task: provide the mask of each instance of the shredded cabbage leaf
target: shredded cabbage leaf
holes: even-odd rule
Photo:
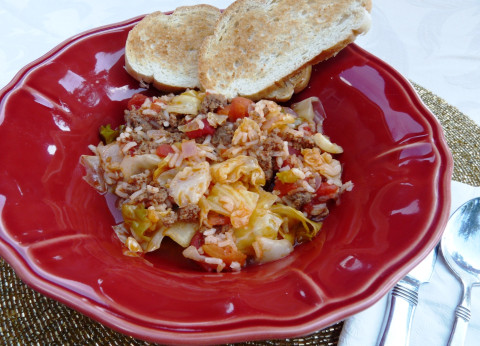
[[[290,254],[293,250],[293,246],[288,240],[284,239],[272,239],[264,237],[259,237],[253,245],[255,252],[256,261],[259,263],[264,263],[280,259]]]
[[[319,148],[316,147],[311,149],[302,149],[301,152],[304,158],[305,163],[323,176],[327,178],[329,183],[332,183],[338,186],[342,186],[341,177],[342,170],[339,160],[333,159],[332,155],[327,152],[321,153]]]
[[[276,128],[280,128],[287,125],[295,123],[295,118],[293,115],[283,112],[281,107],[278,107],[278,110],[275,112],[269,112],[265,118],[266,120],[262,125],[262,130],[266,130],[270,132],[271,131]]]
[[[247,184],[249,183],[254,186],[261,186],[265,185],[265,173],[258,163],[257,159],[253,157],[242,155],[229,159],[211,166],[211,173],[213,181],[221,183],[233,183],[237,181],[241,181]]]
[[[102,163],[106,164],[107,166],[112,164],[119,163],[123,160],[124,156],[123,152],[121,150],[119,145],[115,142],[105,145],[101,144],[97,147],[97,151],[98,155],[100,158]]]
[[[292,105],[291,106],[292,110],[296,112],[299,116],[300,117],[309,122],[313,122],[316,116],[315,115],[314,103],[317,103],[321,105],[321,103],[318,97],[310,97],[308,98],[303,100],[299,102]]]
[[[168,164],[168,160],[164,159],[162,159],[158,164],[156,169],[154,170],[153,175],[153,179],[156,180],[158,179],[160,175],[168,170],[169,170]]]
[[[169,189],[169,194],[174,200],[179,207],[183,207],[189,204],[197,204],[209,187],[211,180],[210,167],[209,163],[205,161],[206,162],[199,163],[193,166],[187,166],[177,173],[170,183]]]
[[[164,230],[160,229],[155,232],[146,246],[144,250],[147,252],[151,252],[156,250],[160,248],[161,243],[164,237],[163,231]]]
[[[259,197],[258,193],[249,191],[241,182],[238,181],[231,184],[216,183],[212,188],[207,198],[202,198],[199,203],[199,206],[201,210],[201,220],[207,220],[208,212],[213,211],[219,214],[230,217],[231,224],[234,228],[238,228],[246,226],[257,204]]]
[[[105,181],[103,177],[103,171],[100,162],[99,156],[87,155],[81,155],[81,163],[85,168],[86,174],[83,178],[86,182],[96,189],[99,193],[103,193],[107,192],[107,187]]]
[[[143,204],[133,205],[127,204],[123,204],[121,210],[124,221],[126,225],[132,232],[136,239],[147,242],[151,240],[151,235],[147,235],[148,231],[154,231],[156,227],[156,223],[148,218],[148,211]]]
[[[207,115],[207,120],[210,125],[216,128],[217,127],[223,124],[227,121],[228,117],[227,115],[222,115],[211,112],[208,112]]]
[[[276,239],[278,235],[278,231],[283,222],[283,218],[270,210],[271,206],[276,202],[277,196],[271,193],[262,190],[259,194],[259,199],[255,208],[251,216],[248,224],[243,227],[234,229],[234,236],[235,234],[237,248],[241,251],[249,255],[254,255],[254,250],[252,245],[259,237],[263,237],[271,239]]]
[[[295,232],[296,239],[302,240],[305,239],[312,240],[320,230],[322,226],[322,222],[315,222],[309,219],[300,211],[288,206],[281,204],[275,204],[269,209],[273,212],[288,219],[288,227],[289,233]]]
[[[162,235],[170,237],[174,241],[181,246],[185,248],[189,246],[191,242],[191,240],[195,234],[199,227],[198,223],[185,222],[181,221],[178,221],[164,231]]]
[[[253,120],[247,117],[245,117],[235,131],[232,141],[232,144],[236,145],[242,143],[259,139],[262,132],[259,125]],[[247,134],[246,141],[243,134]]]
[[[175,176],[183,169],[179,167],[171,168],[173,169],[168,169],[168,166],[163,166],[163,164],[159,164],[160,169],[158,168],[154,171],[153,176],[155,181],[161,186],[168,188],[170,187],[170,183]]]
[[[191,115],[197,115],[204,97],[204,93],[199,92],[194,90],[189,90],[173,98],[166,107],[166,111],[170,113],[186,114]]]
[[[143,172],[146,170],[152,171],[157,168],[159,164],[163,159],[158,156],[154,154],[141,154],[143,155],[127,156],[124,157],[120,164],[121,169],[125,179],[129,179],[133,175]]]
[[[139,245],[143,251],[148,252],[153,251],[159,248],[164,237],[167,236],[183,247],[189,246],[192,239],[199,227],[198,223],[193,223],[178,221],[172,225],[168,226],[164,226],[161,221],[168,211],[158,211],[145,208],[143,204],[136,205],[122,204],[122,215],[124,219],[124,223],[115,227],[115,231],[120,240],[125,244],[130,251],[134,252],[138,252]],[[134,238],[134,241],[128,237],[129,229]]]

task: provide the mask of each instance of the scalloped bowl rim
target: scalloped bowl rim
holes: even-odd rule
[[[350,304],[346,310],[287,327],[265,331],[265,325],[254,326],[247,324],[240,328],[203,332],[205,331],[181,333],[167,328],[160,330],[124,318],[88,299],[40,276],[32,270],[31,264],[19,251],[12,238],[9,243],[0,238],[0,254],[13,268],[18,276],[31,287],[45,295],[58,301],[120,332],[150,341],[176,343],[180,336],[183,343],[206,343],[236,342],[261,338],[285,338],[294,335],[305,335],[327,326],[364,309],[372,305],[386,294],[396,282],[424,258],[440,239],[442,232],[438,231],[425,247],[423,253],[409,260],[403,265],[401,270],[390,274],[384,285],[375,289],[373,293],[357,300],[354,305]],[[444,196],[443,210],[448,210],[450,203],[450,183],[453,166],[453,161],[451,157],[442,132],[438,128],[434,117],[415,92],[410,83],[395,70],[384,62],[360,48],[355,47],[388,71],[396,81],[400,82],[402,86],[412,97],[411,101],[416,104],[418,111],[431,118],[428,122],[435,128],[444,158],[445,167],[439,182],[440,190]],[[105,31],[123,27],[136,23],[143,15],[134,18],[89,30],[74,36],[64,41],[45,54],[24,67],[13,78],[0,92],[0,97],[3,108],[4,99],[17,87],[21,86],[23,79],[38,66],[74,44],[78,41],[93,35],[100,34]],[[447,220],[448,213],[443,213],[436,225],[443,230]],[[2,211],[5,203],[5,197],[0,196],[0,211]],[[0,119],[0,127],[4,119]],[[5,228],[2,222],[1,228]]]

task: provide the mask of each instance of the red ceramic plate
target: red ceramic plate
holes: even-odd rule
[[[63,43],[45,56],[24,68],[1,93],[0,136],[1,167],[0,174],[0,253],[24,281],[35,289],[119,331],[142,339],[164,343],[216,343],[301,336],[328,326],[373,304],[432,249],[440,238],[449,210],[452,161],[439,124],[421,102],[409,83],[385,63],[352,44],[335,57],[315,67],[310,85],[296,100],[315,95],[321,99],[327,114],[325,132],[346,151],[339,158],[344,166],[344,179],[353,181],[354,189],[343,196],[326,221],[322,232],[314,241],[297,247],[293,254],[277,262],[250,267],[239,273],[210,274],[198,271],[178,256],[178,249],[170,245],[142,259],[126,257],[111,227],[115,223],[106,201],[81,179],[85,172],[79,164],[80,155],[89,153],[87,145],[98,142],[97,129],[102,124],[120,124],[128,97],[143,89],[124,71],[124,45],[128,32],[139,18],[86,32]]]

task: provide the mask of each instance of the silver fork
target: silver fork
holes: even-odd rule
[[[381,334],[379,338],[378,345],[386,346],[393,345],[409,345],[410,330],[415,310],[418,303],[418,292],[421,285],[428,282],[433,272],[437,257],[439,245],[437,245],[427,256],[424,260],[417,265],[408,275],[398,282],[391,292],[389,302],[384,320]]]

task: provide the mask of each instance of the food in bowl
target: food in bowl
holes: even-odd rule
[[[297,244],[311,240],[320,232],[323,220],[343,192],[353,187],[352,182],[342,183],[342,165],[334,156],[342,153],[343,149],[323,134],[322,123],[323,117],[321,103],[317,98],[309,98],[287,108],[269,100],[252,101],[242,97],[235,97],[229,102],[224,96],[192,90],[188,90],[178,95],[171,94],[149,97],[139,93],[130,98],[125,114],[125,124],[113,130],[108,124],[99,130],[103,141],[90,147],[94,154],[82,156],[81,161],[86,170],[85,180],[100,193],[110,193],[118,196],[117,205],[123,217],[123,222],[112,227],[125,247],[125,254],[137,256],[160,249],[163,238],[168,237],[180,246],[183,256],[196,262],[203,268],[210,271],[239,271],[248,264],[269,262],[288,256]]]

